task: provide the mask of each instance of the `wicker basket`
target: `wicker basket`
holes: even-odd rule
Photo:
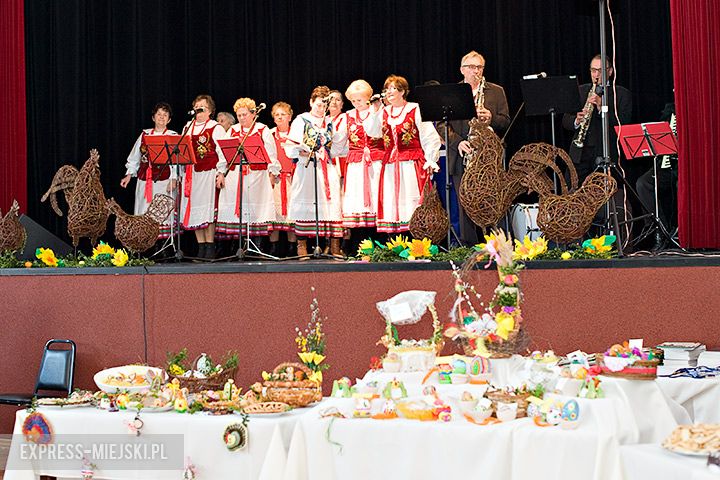
[[[527,416],[527,408],[529,404],[528,399],[532,394],[528,392],[517,394],[513,394],[502,391],[498,391],[494,392],[489,392],[485,394],[485,397],[491,400],[493,410],[497,412],[497,403],[517,403],[517,418],[519,418]]]
[[[596,365],[601,368],[602,372],[601,375],[636,380],[654,380],[657,376],[657,371],[650,373],[627,373],[624,369],[617,372],[610,371],[605,365],[604,360],[604,354],[599,352],[596,356]],[[656,358],[657,359],[645,360],[637,360],[628,367],[655,368],[660,364],[660,360]]]
[[[298,381],[265,381],[263,384],[265,388],[265,396],[269,401],[285,403],[295,407],[304,407],[312,403],[322,399],[322,390],[321,385],[314,381],[308,380],[300,380]],[[306,365],[294,362],[285,362],[275,367],[273,373],[278,373],[288,367],[303,371],[307,378],[313,373]]]
[[[500,342],[486,342],[486,349],[492,353],[491,358],[507,358],[526,349],[530,342],[530,338],[523,328],[519,328],[510,332],[507,339]]]
[[[221,390],[229,379],[234,379],[237,371],[237,367],[229,369],[225,369],[221,372],[204,378],[196,377],[194,367],[191,371],[191,376],[177,376],[172,374],[166,370],[170,379],[177,379],[180,383],[181,388],[187,388],[189,393],[198,393],[204,390]],[[198,355],[192,364],[193,367],[197,365],[197,362],[202,355]]]

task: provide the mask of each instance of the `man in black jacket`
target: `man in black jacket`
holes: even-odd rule
[[[471,85],[478,118],[501,136],[510,124],[509,110],[506,96],[503,87],[485,80],[484,75],[485,61],[484,57],[474,50],[462,57],[460,71],[463,76],[462,83],[467,83]],[[457,194],[464,170],[463,156],[469,153],[472,149],[467,139],[469,132],[469,122],[465,120],[450,121],[451,131],[449,135],[448,162],[449,173],[452,177],[455,190]],[[463,244],[470,245],[476,244],[478,239],[474,224],[460,206],[460,237]]]
[[[575,115],[565,114],[563,118],[563,124],[564,128],[575,132],[568,151],[577,171],[580,183],[597,167],[596,160],[603,156],[602,135],[602,120],[600,112],[602,105],[601,95],[607,95],[607,103],[609,119],[609,155],[612,160],[617,161],[618,155],[616,144],[617,137],[614,127],[618,124],[615,112],[615,103],[612,82],[614,71],[612,60],[607,57],[607,74],[608,84],[603,88],[601,84],[601,71],[602,61],[600,55],[596,55],[590,62],[590,72],[593,83],[583,84],[579,88],[579,92],[584,104],[588,103],[592,105],[592,110],[588,119],[582,110]],[[632,100],[630,91],[616,84],[615,89],[617,93],[617,114],[621,124],[628,124],[632,116]],[[581,148],[574,145],[582,125],[586,121],[590,122]],[[592,84],[596,84],[596,91],[588,97]]]

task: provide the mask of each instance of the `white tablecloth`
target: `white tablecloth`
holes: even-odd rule
[[[670,403],[680,406],[687,415],[675,416],[679,423],[720,423],[720,377],[698,379],[683,377],[674,378],[662,377],[655,381]]]
[[[506,423],[483,426],[472,424],[459,417],[448,423],[407,420],[335,419],[319,418],[318,411],[310,412],[300,419],[307,445],[309,478],[313,480],[387,478],[399,479],[476,477],[506,479],[549,478],[558,479],[621,479],[618,439],[635,438],[634,424],[618,419],[614,413],[621,404],[615,399],[596,400],[580,400],[581,423],[577,430],[563,430],[558,427],[539,427],[527,418]],[[333,400],[323,402],[323,407],[335,403],[345,413],[352,409],[349,403]]]
[[[286,415],[267,418],[254,416],[250,418],[248,446],[244,450],[228,451],[223,440],[223,433],[229,424],[242,422],[239,415],[210,416],[202,413],[191,415],[172,412],[158,413],[141,413],[144,424],[141,435],[158,434],[183,434],[184,454],[188,456],[197,469],[198,478],[227,478],[231,471],[233,479],[257,479],[259,475],[275,426],[279,425],[285,448],[287,449],[297,420],[307,410],[296,410]],[[108,412],[92,408],[55,409],[41,408],[40,412],[47,418],[56,434],[95,434],[102,442],[102,435],[110,434],[130,435],[124,421],[133,420],[134,412]],[[157,480],[182,478],[182,470],[146,471],[124,470],[102,471],[102,461],[95,461],[97,468],[95,479],[150,479]],[[10,480],[36,479],[38,475],[50,475],[65,478],[80,478],[81,462],[74,470],[52,471],[12,470],[12,457],[4,478]],[[17,411],[11,455],[16,454],[22,435],[22,425],[27,415],[25,410]]]
[[[706,466],[707,457],[694,457],[676,454],[668,451],[655,444],[641,444],[621,447],[621,457],[626,480],[637,479],[688,480],[716,480],[720,478],[720,474],[718,470],[713,471]]]

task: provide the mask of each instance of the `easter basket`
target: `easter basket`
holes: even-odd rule
[[[269,401],[285,403],[294,407],[304,407],[322,399],[322,390],[321,386],[318,382],[308,379],[312,372],[306,365],[294,362],[286,362],[280,364],[274,369],[270,380],[265,381],[263,385],[265,388],[265,396]],[[299,376],[296,372],[302,372]],[[292,380],[290,378],[299,378]],[[282,378],[284,374],[286,378]]]
[[[491,400],[493,410],[497,412],[497,403],[517,403],[517,417],[519,418],[527,416],[527,410],[529,403],[528,399],[531,395],[531,392],[515,393],[511,393],[504,391],[496,391],[492,392],[486,392],[485,397]]]
[[[657,368],[660,363],[660,358],[646,359],[640,359],[636,360],[623,369],[616,371],[611,370],[606,364],[604,353],[598,353],[596,356],[596,365],[601,369],[602,375],[635,380],[654,380],[657,376]]]
[[[189,393],[198,393],[205,390],[221,390],[229,379],[234,379],[237,371],[237,366],[229,368],[224,368],[218,372],[207,376],[200,375],[195,368],[186,371],[190,375],[176,375],[170,372],[170,368],[166,369],[169,378],[178,380],[181,388],[187,388]],[[196,366],[202,355],[198,355],[191,365]]]

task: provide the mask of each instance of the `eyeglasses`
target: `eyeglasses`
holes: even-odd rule
[[[602,68],[592,68],[591,66],[590,71],[592,73],[600,73],[602,72]],[[607,70],[611,70],[612,68],[613,67],[609,66],[608,65]]]
[[[465,68],[473,70],[479,70],[484,68],[484,65],[479,65],[465,64],[467,65],[462,65],[463,68]]]

